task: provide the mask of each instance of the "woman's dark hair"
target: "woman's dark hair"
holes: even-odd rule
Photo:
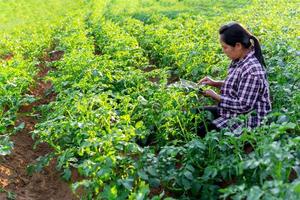
[[[253,40],[254,44],[255,56],[258,60],[262,66],[266,66],[264,60],[261,49],[260,44],[257,38],[254,36],[246,29],[240,24],[235,22],[231,22],[231,23],[223,25],[219,30],[219,33],[221,36],[222,41],[229,45],[234,47],[238,42],[242,44],[245,48],[249,48],[251,45],[251,40]]]

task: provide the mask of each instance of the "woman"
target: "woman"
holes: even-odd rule
[[[265,64],[259,42],[255,36],[254,36],[241,25],[235,22],[232,22],[221,27],[219,31],[220,37],[220,41],[223,51],[232,61],[229,67],[227,78],[223,81],[216,81],[209,77],[205,77],[199,81],[199,83],[209,85],[220,89],[220,94],[218,94],[213,90],[207,90],[203,92],[205,96],[210,97],[218,102],[218,106],[214,107],[205,107],[204,110],[207,110],[213,113],[214,119],[212,123],[204,124],[199,128],[198,133],[203,136],[208,130],[217,129],[228,128],[235,133],[240,134],[242,127],[248,127],[252,128],[260,125],[263,119],[271,110],[271,106],[268,80],[267,82],[266,72],[264,68]],[[246,120],[239,120],[241,114],[247,114]]]

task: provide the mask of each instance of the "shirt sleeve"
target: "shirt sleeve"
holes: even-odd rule
[[[261,86],[261,81],[259,77],[251,74],[249,74],[241,79],[238,89],[236,97],[232,97],[227,95],[221,95],[221,100],[219,104],[220,107],[233,110],[238,113],[245,113],[253,109],[255,103],[256,103],[259,93]]]

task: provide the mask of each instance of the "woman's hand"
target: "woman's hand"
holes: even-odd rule
[[[208,90],[203,91],[203,95],[209,97],[210,97],[215,100],[219,102],[220,102],[221,98],[220,95],[219,95],[214,91],[210,89]]]
[[[197,83],[206,85],[215,86],[213,85],[217,82],[211,78],[207,76],[203,78]]]
[[[222,86],[224,82],[222,81],[216,81],[211,78],[207,76],[203,78],[197,83],[207,85],[215,87],[219,87],[218,88]]]

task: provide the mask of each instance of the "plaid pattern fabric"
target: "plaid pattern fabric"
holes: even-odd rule
[[[223,86],[221,88],[221,102],[218,104],[220,117],[214,120],[213,123],[219,128],[224,128],[228,127],[231,131],[236,132],[241,131],[241,128],[246,126],[252,128],[258,126],[262,120],[271,110],[271,106],[269,90],[269,84],[268,84],[265,70],[256,58],[254,54],[254,49],[245,56],[245,58],[239,61],[234,61],[230,64],[228,74]],[[239,117],[243,114],[247,114],[246,117]]]

